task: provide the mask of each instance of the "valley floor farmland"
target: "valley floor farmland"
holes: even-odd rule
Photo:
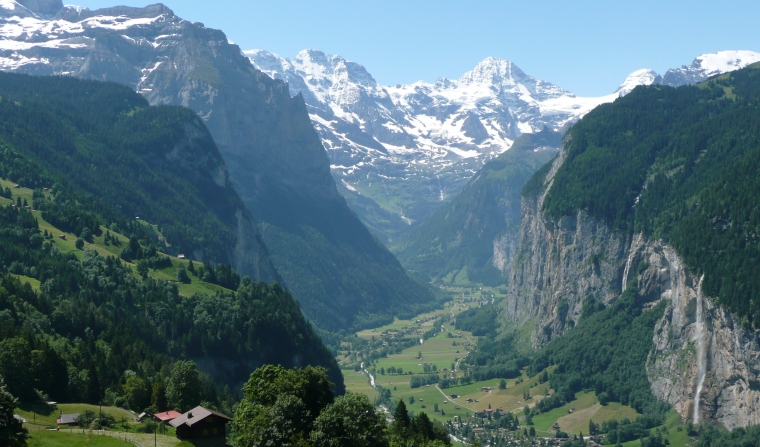
[[[498,306],[500,295],[496,290],[475,288],[457,290],[452,294],[457,298],[438,310],[422,314],[408,320],[397,320],[385,326],[361,331],[345,342],[339,360],[342,366],[347,390],[366,394],[376,400],[383,391],[391,397],[385,404],[395,405],[402,398],[411,413],[426,412],[430,418],[445,424],[454,432],[461,435],[463,426],[471,427],[464,433],[472,433],[474,428],[488,426],[494,412],[511,413],[520,420],[518,431],[509,436],[521,437],[523,429],[534,428],[537,437],[554,438],[558,429],[571,435],[583,433],[588,434],[589,421],[599,424],[609,420],[637,419],[638,415],[633,408],[616,403],[601,405],[595,393],[577,393],[575,401],[542,414],[533,415],[531,424],[525,424],[524,407],[533,409],[537,402],[553,393],[548,382],[540,383],[539,375],[530,377],[523,371],[521,377],[503,380],[497,378],[483,381],[461,382],[461,378],[466,376],[466,366],[463,361],[471,350],[477,349],[478,337],[454,327],[456,316],[466,309],[477,306]],[[446,378],[460,378],[459,385],[440,388],[440,382],[426,383],[412,388],[412,380],[425,380],[436,375],[439,380]],[[667,435],[673,446],[682,445],[683,432],[674,430],[678,421],[668,420],[673,432]],[[496,429],[496,436],[507,436],[506,430]],[[375,387],[370,384],[370,375],[373,379]]]

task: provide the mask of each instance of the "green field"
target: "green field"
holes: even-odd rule
[[[40,211],[32,211],[37,219],[40,231],[45,231],[54,236],[51,240],[62,253],[72,253],[80,259],[83,252],[75,247],[77,235],[68,232],[62,231],[43,219]],[[101,235],[93,235],[93,243],[85,243],[85,248],[95,249],[102,256],[118,256],[129,241],[129,238],[113,231],[109,230],[112,235],[118,239],[120,245],[105,244],[105,235],[106,227],[100,226]],[[201,281],[193,275],[189,275],[191,280],[190,284],[177,283],[180,294],[184,296],[191,296],[195,294],[212,294],[226,289],[217,285]],[[157,270],[151,269],[148,275],[154,278],[169,281],[177,281],[177,270],[180,265],[187,267],[190,261],[167,255],[162,254],[170,259],[173,264],[169,267]],[[28,188],[16,188],[12,182],[0,179],[0,186],[4,188],[10,188],[13,196],[12,200],[0,197],[0,207],[16,202],[19,197],[31,204],[32,200],[33,190]],[[34,290],[39,290],[39,282],[35,279],[16,274],[22,282],[28,282]],[[133,269],[136,275],[136,264],[122,261]],[[142,221],[143,225],[150,225],[149,223]]]
[[[58,404],[54,406],[50,406],[43,403],[37,403],[31,404],[25,403],[21,403],[15,412],[25,418],[30,424],[34,424],[42,426],[55,427],[56,421],[59,417],[60,413],[80,413],[86,410],[90,410],[97,414],[102,410],[103,414],[111,415],[117,422],[123,419],[127,421],[132,421],[136,418],[132,413],[121,408],[105,406],[101,407],[97,405],[83,404]]]
[[[23,283],[27,283],[31,286],[34,291],[39,292],[40,290],[40,283],[37,279],[29,277],[23,275],[11,274],[13,276],[20,280]]]
[[[94,431],[70,430],[66,429],[58,431],[42,430],[30,430],[29,447],[132,447],[136,445],[153,446],[155,441],[156,447],[192,447],[193,445],[187,442],[182,442],[174,437],[160,435],[127,433],[120,432]]]
[[[460,371],[452,372],[451,366],[467,356],[478,340],[470,333],[456,330],[450,321],[442,325],[443,330],[433,337],[400,352],[377,360],[369,369],[374,372],[377,384],[391,391],[392,400],[403,399],[411,413],[426,412],[432,419],[444,422],[458,418],[466,419],[486,409],[509,411],[521,416],[526,405],[532,408],[542,399],[552,393],[548,383],[540,384],[537,376],[529,377],[524,373],[519,379],[509,379],[505,390],[498,389],[500,379],[487,380],[440,390],[433,384],[413,389],[409,385],[413,376],[425,374],[423,368],[426,363],[436,365],[439,376],[462,376]],[[539,435],[553,436],[552,426],[556,423],[562,430],[571,434],[588,433],[589,420],[599,424],[608,420],[635,419],[638,415],[633,408],[616,403],[602,406],[594,393],[578,393],[574,401],[564,406],[533,417],[533,423]],[[448,291],[463,298],[445,304],[445,308],[423,314],[408,320],[397,320],[388,325],[359,332],[358,336],[366,340],[391,340],[397,337],[419,340],[421,333],[432,328],[436,319],[446,315],[456,315],[467,308],[480,305],[481,300],[493,297],[501,297],[499,291],[491,289],[448,287]],[[349,391],[363,393],[374,399],[378,393],[370,387],[367,375],[348,370],[343,370],[345,382]],[[403,368],[403,374],[388,374],[389,367]],[[681,432],[671,431],[672,445],[680,442],[676,434]],[[531,397],[526,400],[523,394],[527,391]],[[451,394],[458,395],[454,400]],[[464,299],[465,292],[470,295]]]
[[[123,408],[85,404],[58,404],[52,406],[41,403],[28,404],[23,402],[14,412],[27,420],[25,426],[30,432],[29,446],[92,446],[101,447],[132,445],[153,445],[155,439],[159,447],[182,447],[190,444],[180,442],[175,436],[173,427],[167,427],[167,432],[163,435],[156,435],[145,433],[133,433],[139,424],[136,420],[133,413]],[[100,412],[112,416],[116,421],[118,425],[102,431],[85,429],[77,427],[57,426],[56,421],[61,413],[80,413],[86,410],[93,411],[97,416]],[[58,430],[49,430],[56,427]]]
[[[553,434],[552,426],[557,423],[562,431],[572,434],[578,434],[582,432],[588,434],[589,421],[593,420],[597,424],[610,420],[621,420],[626,418],[633,420],[639,415],[633,408],[616,403],[610,403],[602,407],[594,393],[581,392],[576,395],[576,400],[561,407],[533,417],[534,426],[539,433],[548,434]]]
[[[94,434],[75,434],[52,431],[41,430],[31,432],[28,442],[28,447],[63,447],[78,446],[101,447],[133,447],[133,444],[113,437]]]
[[[343,370],[344,382],[347,389],[356,393],[366,394],[372,401],[376,398],[378,394],[370,385],[368,376],[366,374],[359,372]]]

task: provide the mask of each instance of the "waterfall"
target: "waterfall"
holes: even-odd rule
[[[697,286],[696,331],[698,376],[697,385],[694,401],[693,422],[696,424],[700,422],[700,398],[706,375],[706,367],[707,357],[704,332],[705,332],[705,322],[702,289],[702,283],[705,275],[702,275]]]
[[[637,249],[641,236],[639,233],[632,241],[630,252],[624,269],[621,293],[625,292],[627,285],[628,277],[633,259],[636,253]]]

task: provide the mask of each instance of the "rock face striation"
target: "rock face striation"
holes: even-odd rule
[[[652,390],[656,397],[672,404],[685,420],[714,420],[731,429],[760,423],[760,340],[729,312],[715,304],[711,298],[701,293],[701,277],[686,268],[673,248],[659,240],[651,240],[639,234],[628,236],[612,230],[607,224],[594,219],[583,211],[554,222],[541,212],[543,201],[567,155],[563,147],[542,181],[539,190],[523,197],[521,226],[518,245],[512,261],[506,309],[506,319],[519,324],[533,325],[531,342],[537,348],[570,329],[579,319],[584,301],[595,298],[606,303],[614,301],[626,287],[634,287],[644,308],[649,308],[661,300],[668,300],[668,306],[654,333],[654,348],[649,354],[646,367]]]
[[[565,159],[566,153],[562,148],[546,175],[541,190],[523,197],[521,208],[521,223],[518,242],[511,264],[511,269],[504,271],[510,275],[505,316],[508,320],[523,324],[531,321],[534,325],[531,340],[533,346],[538,348],[575,325],[580,317],[584,301],[591,297],[609,303],[620,295],[620,281],[625,258],[626,241],[624,236],[617,234],[582,211],[555,222],[546,218],[541,211],[545,197],[551,186],[553,178]]]
[[[701,293],[701,278],[685,267],[674,250],[658,241],[649,241],[639,238],[629,249],[633,265],[649,265],[643,272],[632,279],[640,294],[650,299],[661,297],[671,302],[662,319],[655,327],[654,350],[650,353],[646,367],[652,390],[655,396],[672,404],[684,419],[695,421],[710,420],[719,422],[729,429],[760,424],[760,341],[755,334],[745,330],[737,319]]]

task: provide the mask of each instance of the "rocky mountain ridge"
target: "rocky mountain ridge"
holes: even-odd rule
[[[391,318],[391,312],[433,300],[431,292],[408,277],[398,261],[368,232],[338,192],[330,172],[330,162],[308,116],[303,99],[291,97],[287,85],[256,70],[224,33],[178,17],[161,3],[143,8],[118,7],[95,10],[65,6],[53,16],[35,11],[13,0],[6,0],[0,4],[0,69],[38,75],[66,75],[126,84],[147,98],[152,105],[167,104],[189,107],[204,120],[226,164],[232,184],[258,223],[273,264],[308,316],[322,326],[335,329],[356,324],[356,318]]]
[[[663,76],[646,69],[637,71],[628,76],[615,92],[601,97],[579,97],[553,84],[533,77],[525,73],[511,61],[489,57],[456,80],[442,78],[433,83],[419,82],[406,85],[380,86],[363,66],[336,55],[327,55],[317,50],[304,50],[291,60],[263,50],[245,51],[255,66],[272,77],[287,82],[292,96],[301,93],[330,158],[332,171],[340,190],[354,210],[378,237],[395,247],[399,236],[431,214],[440,204],[453,198],[482,165],[507,150],[521,134],[538,132],[544,128],[561,131],[600,104],[611,102],[640,85],[657,84],[675,86],[699,82],[714,74],[731,71],[760,60],[760,54],[747,51],[729,51],[698,56],[691,65],[669,70]]]

